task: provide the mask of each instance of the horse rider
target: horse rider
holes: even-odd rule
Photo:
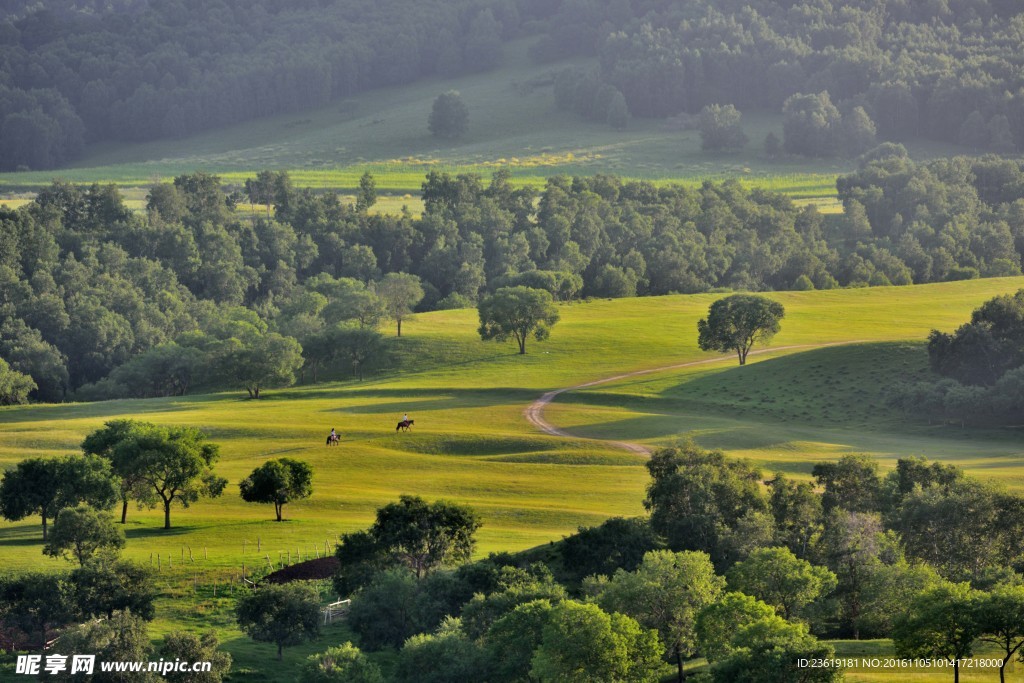
[[[407,423],[409,422],[408,414],[406,413],[404,414],[403,415],[402,422]]]

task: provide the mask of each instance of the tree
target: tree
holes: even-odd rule
[[[975,621],[980,633],[979,639],[983,642],[990,643],[1002,649],[1003,655],[1000,667],[1000,682],[1005,683],[1005,667],[1016,655],[1021,659],[1020,653],[1024,643],[1024,586],[1003,585],[979,596],[975,605]]]
[[[419,277],[405,273],[388,273],[375,286],[376,292],[382,303],[386,315],[397,322],[397,336],[401,336],[402,321],[410,317],[415,307],[424,297],[424,291],[421,285]]]
[[[474,535],[480,526],[479,518],[471,508],[446,501],[436,501],[430,504],[417,496],[401,495],[398,503],[392,503],[378,509],[376,520],[370,531],[377,544],[386,554],[393,555],[414,572],[417,578],[421,578],[433,569],[443,564],[468,561],[475,545]]]
[[[320,621],[319,593],[311,586],[302,584],[293,583],[289,584],[266,584],[239,599],[236,608],[236,617],[240,628],[255,641],[273,643],[277,646],[278,660],[282,659],[283,648],[301,643],[318,637]]]
[[[145,620],[126,610],[115,612],[109,619],[94,620],[67,629],[59,637],[51,650],[70,657],[74,655],[95,655],[97,662],[132,662],[148,660],[152,649]],[[164,679],[159,676],[146,672],[102,672],[97,665],[96,671],[89,679],[98,683],[155,683]]]
[[[784,305],[759,296],[738,294],[723,298],[710,305],[708,317],[698,322],[699,339],[698,344],[702,350],[714,350],[725,352],[733,350],[737,353],[740,365],[745,365],[748,353],[755,343],[766,342],[780,330],[780,320],[784,317]]]
[[[312,494],[312,469],[307,463],[289,458],[281,458],[269,461],[258,467],[246,478],[239,483],[242,500],[247,502],[264,503],[271,503],[275,506],[276,521],[282,521],[282,509],[284,504],[297,500],[307,498]]]
[[[166,661],[199,662],[209,662],[212,670],[205,672],[180,672],[172,671],[161,674],[164,679],[173,683],[221,683],[230,670],[232,659],[230,654],[218,649],[218,638],[213,631],[199,635],[183,631],[173,631],[166,634],[156,654]]]
[[[9,521],[18,521],[31,514],[39,514],[42,520],[43,540],[47,540],[48,522],[60,509],[86,503],[98,509],[108,509],[118,498],[116,480],[108,463],[99,457],[70,455],[62,458],[32,458],[21,461],[14,468],[7,471],[0,482],[0,514]]]
[[[339,325],[330,331],[329,337],[335,344],[336,353],[349,361],[352,368],[352,375],[362,381],[364,367],[383,353],[382,336],[376,330],[346,325]]]
[[[735,649],[732,645],[734,635],[744,627],[759,620],[775,616],[775,609],[754,597],[737,592],[730,592],[721,596],[718,601],[703,608],[698,615],[695,625],[698,650],[709,662],[716,662],[725,659],[733,653]]]
[[[975,607],[979,595],[966,583],[947,583],[926,591],[913,600],[904,616],[897,621],[894,629],[893,640],[897,656],[915,658],[942,659],[953,665],[955,683],[959,682],[960,662],[972,655],[974,644],[981,632]]]
[[[81,567],[98,552],[111,551],[115,552],[124,547],[125,541],[123,532],[116,528],[108,516],[86,505],[80,505],[74,508],[65,508],[57,514],[48,542],[44,545],[43,553],[54,557],[63,556],[77,559]]]
[[[440,95],[435,99],[428,121],[428,128],[434,136],[447,139],[455,139],[464,135],[468,129],[469,119],[469,111],[460,94],[453,90]]]
[[[787,153],[816,157],[824,157],[833,156],[838,152],[841,140],[841,114],[832,102],[828,91],[815,94],[794,94],[784,102],[783,147]]]
[[[613,517],[596,527],[580,527],[576,533],[564,538],[560,547],[562,563],[567,573],[578,581],[590,575],[610,575],[620,568],[630,573],[639,566],[648,552],[658,549],[662,544],[646,519]]]
[[[843,680],[842,670],[838,667],[807,668],[800,666],[800,660],[828,660],[834,658],[834,649],[810,635],[805,624],[788,622],[775,615],[747,624],[734,632],[731,644],[732,654],[712,667],[712,678],[715,683],[787,683],[794,680],[803,683],[831,683]]]
[[[606,120],[609,125],[616,130],[625,130],[628,125],[630,117],[630,112],[625,97],[618,89],[615,89],[607,105]]]
[[[544,628],[551,618],[552,604],[549,600],[539,599],[521,604],[496,620],[487,631],[483,639],[493,677],[498,682],[529,680],[529,676],[532,656],[542,641]]]
[[[236,339],[228,340],[220,369],[222,376],[246,389],[250,399],[260,399],[263,388],[291,386],[296,381],[295,373],[303,364],[301,345],[295,339],[272,332],[241,341]]]
[[[128,561],[100,562],[94,560],[72,571],[67,581],[69,594],[80,617],[87,619],[103,617],[110,618],[115,611],[128,610],[145,620],[152,620],[155,615],[154,602],[157,596],[153,569]]]
[[[196,429],[187,427],[166,427],[151,425],[135,425],[118,443],[114,450],[114,461],[121,465],[147,489],[147,501],[158,501],[164,509],[164,529],[171,529],[170,516],[171,505],[176,502],[187,508],[203,496],[218,497],[226,485],[226,480],[215,475],[211,469],[219,454],[219,446],[207,441],[205,434]]]
[[[700,121],[699,126],[703,150],[734,150],[744,147],[749,140],[741,128],[741,114],[732,104],[724,105],[711,104],[704,107],[700,113]]]
[[[881,482],[878,472],[878,462],[870,455],[844,455],[836,463],[816,463],[812,469],[812,473],[819,487],[824,489],[822,496],[822,507],[826,513],[838,508],[853,512],[867,512],[879,510],[881,499]]]
[[[69,586],[64,577],[50,573],[39,573],[31,572],[16,577],[12,576],[0,578],[0,614],[6,625],[18,628],[30,635],[38,634],[40,650],[44,648],[48,640],[47,635],[52,627],[63,626],[74,618],[76,609],[69,594]]]
[[[328,648],[326,651],[308,656],[298,676],[299,683],[386,683],[379,667],[349,641],[339,646]]]
[[[399,653],[394,679],[395,683],[459,683],[463,681],[478,681],[486,679],[487,673],[484,654],[479,644],[471,640],[461,631],[459,620],[449,617],[434,634],[416,634],[407,640]]]
[[[854,639],[859,639],[863,604],[863,593],[873,569],[878,562],[883,542],[882,526],[877,514],[850,512],[837,507],[828,516],[824,531],[820,537],[818,551],[836,575],[838,581],[837,594],[845,621],[852,630]]]
[[[590,681],[635,681],[639,683],[651,683],[660,680],[661,655],[662,647],[655,630],[644,630],[632,618],[618,613],[609,615],[596,605],[565,601],[552,608],[549,622],[543,627],[541,643],[532,657],[531,676],[541,680],[569,683],[586,683]]]
[[[29,394],[38,388],[36,382],[29,376],[13,370],[4,359],[0,357],[0,406],[27,403]]]
[[[874,123],[863,107],[857,106],[842,119],[842,131],[843,145],[847,154],[851,156],[856,156],[876,146],[876,128]]]
[[[478,307],[480,322],[478,332],[483,340],[495,339],[501,343],[513,337],[519,345],[519,354],[526,354],[526,339],[532,334],[537,341],[541,341],[549,337],[551,327],[558,322],[560,317],[551,295],[547,291],[518,286],[499,289],[492,295],[482,300]]]
[[[112,471],[119,481],[119,487],[122,504],[121,524],[125,524],[129,500],[134,497],[141,504],[155,504],[154,493],[137,468],[137,452],[130,448],[118,450],[118,445],[156,426],[151,424],[127,419],[119,419],[106,422],[104,427],[91,433],[86,437],[81,446],[84,453],[103,457],[110,462]]]
[[[377,202],[377,195],[376,182],[374,177],[368,170],[360,177],[358,194],[356,200],[356,211],[365,212]]]
[[[700,552],[651,551],[645,555],[643,561],[635,572],[617,571],[597,595],[597,602],[604,610],[628,615],[636,619],[641,627],[656,629],[665,648],[676,658],[678,682],[683,680],[683,660],[696,652],[697,640],[695,626],[698,613],[705,607],[715,601],[725,585],[725,580],[716,575],[708,554]]]
[[[771,491],[769,501],[771,512],[774,519],[776,538],[785,545],[798,557],[805,557],[822,528],[822,509],[821,496],[815,492],[813,485],[808,482],[798,482],[791,480],[781,473],[775,473],[774,478],[767,483]]]
[[[794,556],[788,548],[762,548],[755,551],[746,559],[736,564],[728,573],[729,587],[735,590],[755,597],[774,607],[787,621],[801,616],[804,609],[816,600],[830,593],[837,584],[836,575],[824,567],[816,566]]]
[[[695,550],[709,553],[717,566],[726,564],[728,559],[725,542],[729,529],[735,528],[750,512],[767,512],[767,502],[761,490],[761,472],[746,462],[727,458],[719,451],[706,452],[690,441],[679,448],[665,449],[655,453],[646,465],[653,479],[648,486],[644,505],[651,512],[650,526],[664,538],[672,550]]]

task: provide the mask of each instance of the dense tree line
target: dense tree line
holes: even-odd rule
[[[838,105],[834,115],[872,121],[883,139],[895,140],[922,134],[933,139],[966,144],[980,150],[1011,152],[1024,146],[1024,82],[1022,78],[1020,4],[1004,0],[914,2],[907,0],[860,0],[851,3],[823,0],[695,0],[688,2],[567,0],[556,4],[543,38],[533,47],[534,57],[545,61],[573,55],[596,55],[600,66],[565,77],[560,105],[601,120],[611,93],[622,95],[632,115],[644,117],[668,117],[714,104],[779,111],[790,96],[826,93]],[[842,150],[830,144],[829,154]],[[578,90],[574,98],[563,95]]]
[[[503,41],[520,33],[522,22],[532,18],[530,3],[505,0],[411,3],[407,1],[333,0],[284,3],[273,0],[200,2],[184,0],[173,2],[82,3],[66,2],[6,7],[0,16],[0,162],[5,170],[51,168],[77,156],[85,142],[108,140],[147,140],[181,136],[258,117],[308,109],[379,86],[408,83],[432,74],[452,75],[489,69],[500,63]]]
[[[557,545],[460,564],[457,555],[441,553],[426,572],[410,550],[432,548],[431,537],[460,538],[464,549],[474,530],[471,512],[408,498],[380,509],[371,530],[345,535],[337,552],[341,565],[335,588],[353,599],[349,622],[364,650],[398,649],[398,665],[387,678],[350,645],[344,659],[354,667],[371,670],[376,681],[555,680],[573,670],[589,680],[664,681],[668,662],[682,681],[685,661],[704,656],[712,681],[796,680],[796,659],[832,656],[832,647],[816,638],[893,638],[898,655],[937,658],[969,657],[975,643],[993,643],[1011,660],[1024,644],[1024,545],[1018,532],[1024,517],[1024,498],[965,476],[957,467],[919,458],[903,458],[884,476],[870,456],[852,455],[813,466],[813,481],[799,481],[777,473],[767,478],[755,465],[687,444],[655,453],[647,465],[651,478],[645,502],[649,517],[628,520],[616,518],[568,537]],[[799,680],[838,681],[839,670],[809,672],[801,668]],[[311,657],[308,681],[324,662]],[[378,544],[385,526],[390,542]]]
[[[385,318],[399,323],[414,310],[470,307],[502,288],[544,290],[557,302],[584,296],[614,297],[700,292],[720,288],[754,291],[904,284],[1019,274],[1024,246],[1024,172],[1020,163],[991,157],[914,163],[898,145],[887,144],[867,154],[859,171],[837,182],[846,214],[828,217],[777,194],[743,188],[735,180],[693,188],[626,181],[610,176],[550,178],[542,191],[512,187],[507,172],[497,172],[488,184],[477,176],[430,172],[423,184],[424,215],[371,215],[366,211],[376,198],[371,177],[353,206],[333,195],[295,189],[284,172],[261,172],[239,189],[223,187],[216,176],[196,172],[151,188],[145,214],[128,211],[115,186],[78,187],[58,182],[42,190],[30,205],[0,211],[0,401],[180,395],[194,388],[239,388],[255,399],[268,387],[286,386],[300,377],[316,381],[325,368],[347,368],[355,378],[387,365],[389,349],[377,327]],[[243,202],[268,204],[267,213],[235,211]]]
[[[953,422],[962,425],[1019,425],[1024,411],[1024,289],[1013,294],[1000,296],[986,302],[973,312],[971,319],[951,334],[934,329],[929,336],[928,347],[930,366],[937,376],[933,379],[896,387],[890,395],[891,403],[912,415],[933,422]]]

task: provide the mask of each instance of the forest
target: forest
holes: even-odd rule
[[[1024,67],[1019,49],[1024,23],[1014,0],[859,0],[852,2],[773,0],[742,1],[580,0],[496,0],[348,2],[321,0],[286,3],[273,0],[74,2],[67,0],[42,7],[13,1],[0,8],[0,162],[6,170],[53,168],[77,157],[87,143],[115,140],[134,141],[175,138],[250,119],[326,105],[372,88],[491,69],[501,64],[503,41],[528,36],[533,57],[541,63],[572,57],[591,57],[598,65],[571,71],[562,81],[560,105],[619,128],[630,117],[663,118],[696,113],[709,104],[822,117],[824,140],[850,124],[890,142],[918,136],[1008,154],[1024,146]],[[787,143],[786,152],[816,156],[842,153],[834,144],[804,145]]]
[[[336,195],[294,188],[286,172],[262,172],[239,188],[224,187],[216,176],[197,172],[151,188],[145,214],[128,210],[115,186],[52,184],[21,210],[0,209],[0,352],[14,371],[31,377],[37,388],[9,393],[49,401],[63,401],[121,368],[121,381],[99,393],[78,393],[79,398],[121,396],[126,385],[146,396],[184,394],[200,376],[215,387],[240,373],[236,364],[222,363],[219,371],[198,372],[196,363],[245,331],[270,354],[304,355],[295,367],[316,380],[318,370],[344,354],[357,374],[386,362],[375,327],[385,316],[379,294],[382,277],[402,273],[417,277],[424,291],[417,310],[473,307],[482,295],[508,285],[547,290],[556,300],[732,290],[754,291],[898,285],[1019,274],[1024,246],[1024,165],[994,157],[915,162],[891,143],[866,156],[859,171],[837,181],[846,214],[830,217],[778,195],[728,181],[693,189],[622,180],[611,176],[551,178],[542,192],[513,187],[502,170],[488,182],[477,176],[429,173],[423,184],[424,215],[374,215],[367,211],[377,197],[372,176],[364,177],[362,193],[354,204],[342,203]]]

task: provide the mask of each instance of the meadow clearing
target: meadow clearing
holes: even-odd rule
[[[125,556],[145,564],[160,562],[159,584],[164,589],[152,635],[183,626],[216,629],[241,670],[254,669],[239,680],[275,680],[304,656],[348,637],[343,625],[332,625],[319,642],[287,650],[283,664],[262,668],[272,647],[251,643],[235,627],[225,593],[246,564],[247,575],[259,575],[286,560],[322,555],[342,533],[367,526],[376,508],[405,492],[472,505],[484,518],[476,554],[536,547],[612,516],[640,516],[647,479],[643,457],[605,442],[609,438],[658,447],[691,435],[701,444],[806,478],[813,463],[852,452],[872,453],[888,468],[898,456],[921,455],[962,465],[969,474],[1022,490],[1024,446],[1016,432],[909,423],[883,404],[888,386],[927,372],[923,339],[930,329],[954,330],[983,300],[1024,287],[1024,277],[913,286],[769,294],[788,309],[782,330],[770,347],[799,346],[750,358],[750,365],[739,369],[734,358],[610,383],[562,395],[544,411],[546,419],[574,435],[570,439],[541,434],[524,419],[523,409],[543,392],[618,374],[716,357],[696,348],[696,322],[719,294],[586,301],[559,306],[562,319],[546,343],[530,343],[523,357],[512,346],[480,342],[473,309],[423,314],[405,325],[403,337],[390,339],[401,369],[363,382],[343,381],[268,391],[261,401],[243,400],[244,392],[84,404],[26,406],[0,409],[0,467],[30,456],[74,452],[84,436],[115,416],[200,427],[222,448],[216,471],[230,481],[223,497],[172,511],[173,530],[161,530],[161,511],[129,509]],[[266,459],[284,455],[308,461],[315,470],[313,498],[285,507],[286,522],[272,522],[272,508],[241,502],[236,483]],[[0,524],[0,560],[7,571],[66,568],[64,561],[42,557],[39,520]],[[417,421],[412,433],[395,433],[395,424],[405,411]],[[333,426],[343,434],[340,448],[324,448],[323,438]]]

